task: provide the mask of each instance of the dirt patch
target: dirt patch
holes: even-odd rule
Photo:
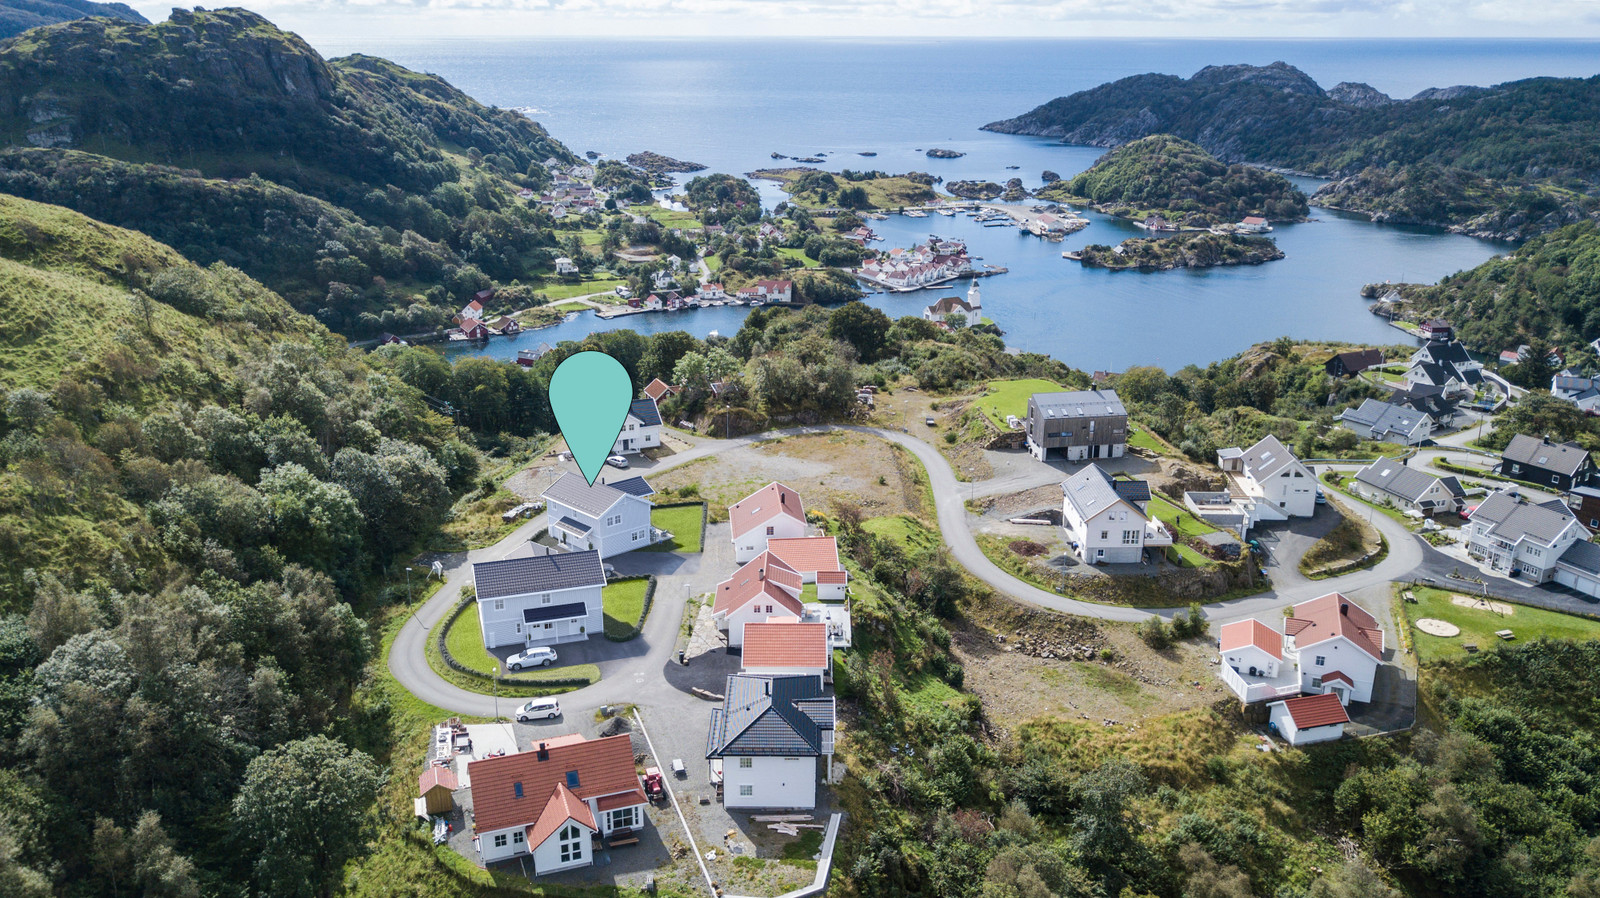
[[[525,501],[538,499],[544,492],[563,473],[563,469],[552,458],[532,465],[515,474],[505,482],[506,489]]]
[[[1447,638],[1459,635],[1461,631],[1459,627],[1448,622],[1432,618],[1421,618],[1414,623],[1417,629],[1428,635]]]
[[[984,448],[997,432],[971,404],[972,395],[938,397],[905,386],[893,391],[882,392],[876,396],[870,423],[879,427],[902,430],[937,447],[964,481],[981,481],[994,476],[994,471],[984,453]],[[956,434],[955,442],[946,442],[945,435],[948,431]],[[925,422],[931,417],[936,423],[931,427]]]
[[[1129,625],[1100,622],[1023,607],[1000,598],[988,601],[952,633],[954,650],[965,670],[965,688],[979,696],[991,724],[1004,731],[1038,716],[1059,716],[1118,726],[1193,708],[1208,707],[1229,696],[1210,661],[1216,655],[1207,639],[1183,641],[1160,653],[1146,646]]]
[[[982,500],[984,514],[1006,519],[1026,515],[1043,510],[1059,510],[1062,502],[1062,487],[1058,484],[1049,484],[1035,488]]]
[[[1466,608],[1487,611],[1503,616],[1515,614],[1515,606],[1480,598],[1475,598],[1457,594],[1451,597],[1452,604]]]
[[[727,506],[776,479],[800,492],[808,509],[828,511],[844,500],[859,506],[867,518],[904,513],[924,514],[920,485],[911,463],[885,441],[855,433],[838,433],[812,434],[732,449],[652,478],[657,489],[674,489],[692,484],[698,486],[700,496],[708,500],[712,521],[725,520]]]

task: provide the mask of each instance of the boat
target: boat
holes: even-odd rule
[[[954,217],[956,213],[954,210],[941,208],[941,209],[936,210],[940,215],[948,217]]]
[[[920,210],[912,209],[904,212],[907,217],[920,218],[927,218],[927,213]]]

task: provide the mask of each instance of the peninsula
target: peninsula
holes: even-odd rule
[[[1285,254],[1271,238],[1229,235],[1200,232],[1161,238],[1135,238],[1124,241],[1116,247],[1100,244],[1091,244],[1073,253],[1063,253],[1064,257],[1081,262],[1084,266],[1111,269],[1165,270],[1259,264],[1284,258]]]

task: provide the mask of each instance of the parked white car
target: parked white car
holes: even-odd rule
[[[554,649],[547,647],[533,647],[509,656],[506,660],[506,665],[509,670],[516,671],[528,667],[547,667],[559,660],[557,653]]]
[[[606,464],[619,468],[626,469],[631,465],[625,456],[619,455],[611,455],[606,460]]]
[[[531,721],[537,719],[554,719],[560,716],[562,712],[558,700],[551,698],[540,698],[531,700],[517,709],[515,716],[518,721]]]

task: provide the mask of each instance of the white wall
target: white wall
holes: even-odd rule
[[[636,417],[628,415],[624,428],[620,431],[612,450],[612,454],[637,454],[643,449],[661,446],[662,425],[644,425]]]
[[[532,854],[536,874],[550,873],[590,865],[592,861],[591,836],[593,831],[586,827],[569,821],[563,825],[543,843],[535,848]],[[560,847],[559,832],[568,825],[576,825],[582,832],[578,844],[579,854],[569,861],[564,863],[560,860]]]
[[[480,624],[485,646],[489,648],[512,645],[545,645],[582,640],[603,630],[602,586],[595,585],[573,589],[478,600]],[[584,602],[587,614],[575,622],[565,618],[547,622],[553,626],[523,623],[523,609],[567,603]]]
[[[837,584],[818,584],[817,591],[818,601],[829,602],[844,602],[847,597],[847,584],[842,582]]]
[[[735,561],[741,564],[749,561],[766,550],[768,538],[796,538],[806,536],[806,523],[785,513],[777,512],[764,524],[753,527],[741,536],[734,537]],[[768,528],[773,531],[769,535]]]
[[[527,853],[525,844],[516,838],[525,831],[525,825],[511,828],[482,833],[479,839],[479,850],[481,858],[486,864]],[[503,847],[495,847],[495,836],[504,835],[506,843]]]
[[[1342,737],[1344,730],[1344,724],[1318,727],[1303,731],[1296,728],[1283,702],[1271,705],[1270,720],[1277,725],[1278,731],[1289,744],[1297,746],[1335,740]]]
[[[1320,693],[1325,690],[1320,686],[1313,686],[1312,681],[1329,672],[1341,671],[1355,681],[1350,693],[1350,701],[1370,702],[1378,661],[1345,637],[1339,636],[1299,649],[1299,665],[1303,691],[1310,693]],[[1315,662],[1319,656],[1325,659],[1320,666]]]
[[[1280,660],[1252,644],[1223,653],[1223,662],[1234,670],[1247,675],[1252,666],[1256,667],[1259,676],[1271,678],[1278,675]]]
[[[746,674],[764,676],[814,676],[817,680],[820,687],[823,683],[824,669],[797,667],[761,667],[745,666],[742,671]]]
[[[552,531],[556,538],[566,537],[564,545],[573,550],[596,549],[603,559],[649,546],[651,504],[642,498],[628,496],[619,501],[598,518],[556,501],[549,502],[548,519],[553,522],[565,515],[591,527],[587,537],[579,539],[560,531]]]
[[[730,808],[810,809],[815,806],[818,764],[814,755],[793,758],[773,757],[753,757],[750,768],[742,768],[738,757],[725,757],[723,761],[724,783],[724,806]],[[741,795],[741,786],[750,786],[751,795]]]
[[[1254,481],[1261,497],[1273,508],[1292,517],[1310,517],[1315,511],[1316,482],[1309,470],[1297,462],[1264,481]]]
[[[1142,555],[1145,518],[1125,504],[1119,503],[1104,510],[1085,521],[1079,519],[1071,503],[1063,499],[1063,526],[1072,540],[1078,543],[1078,556],[1087,563],[1137,563]],[[1124,531],[1137,531],[1136,542],[1132,545],[1123,545]]]

